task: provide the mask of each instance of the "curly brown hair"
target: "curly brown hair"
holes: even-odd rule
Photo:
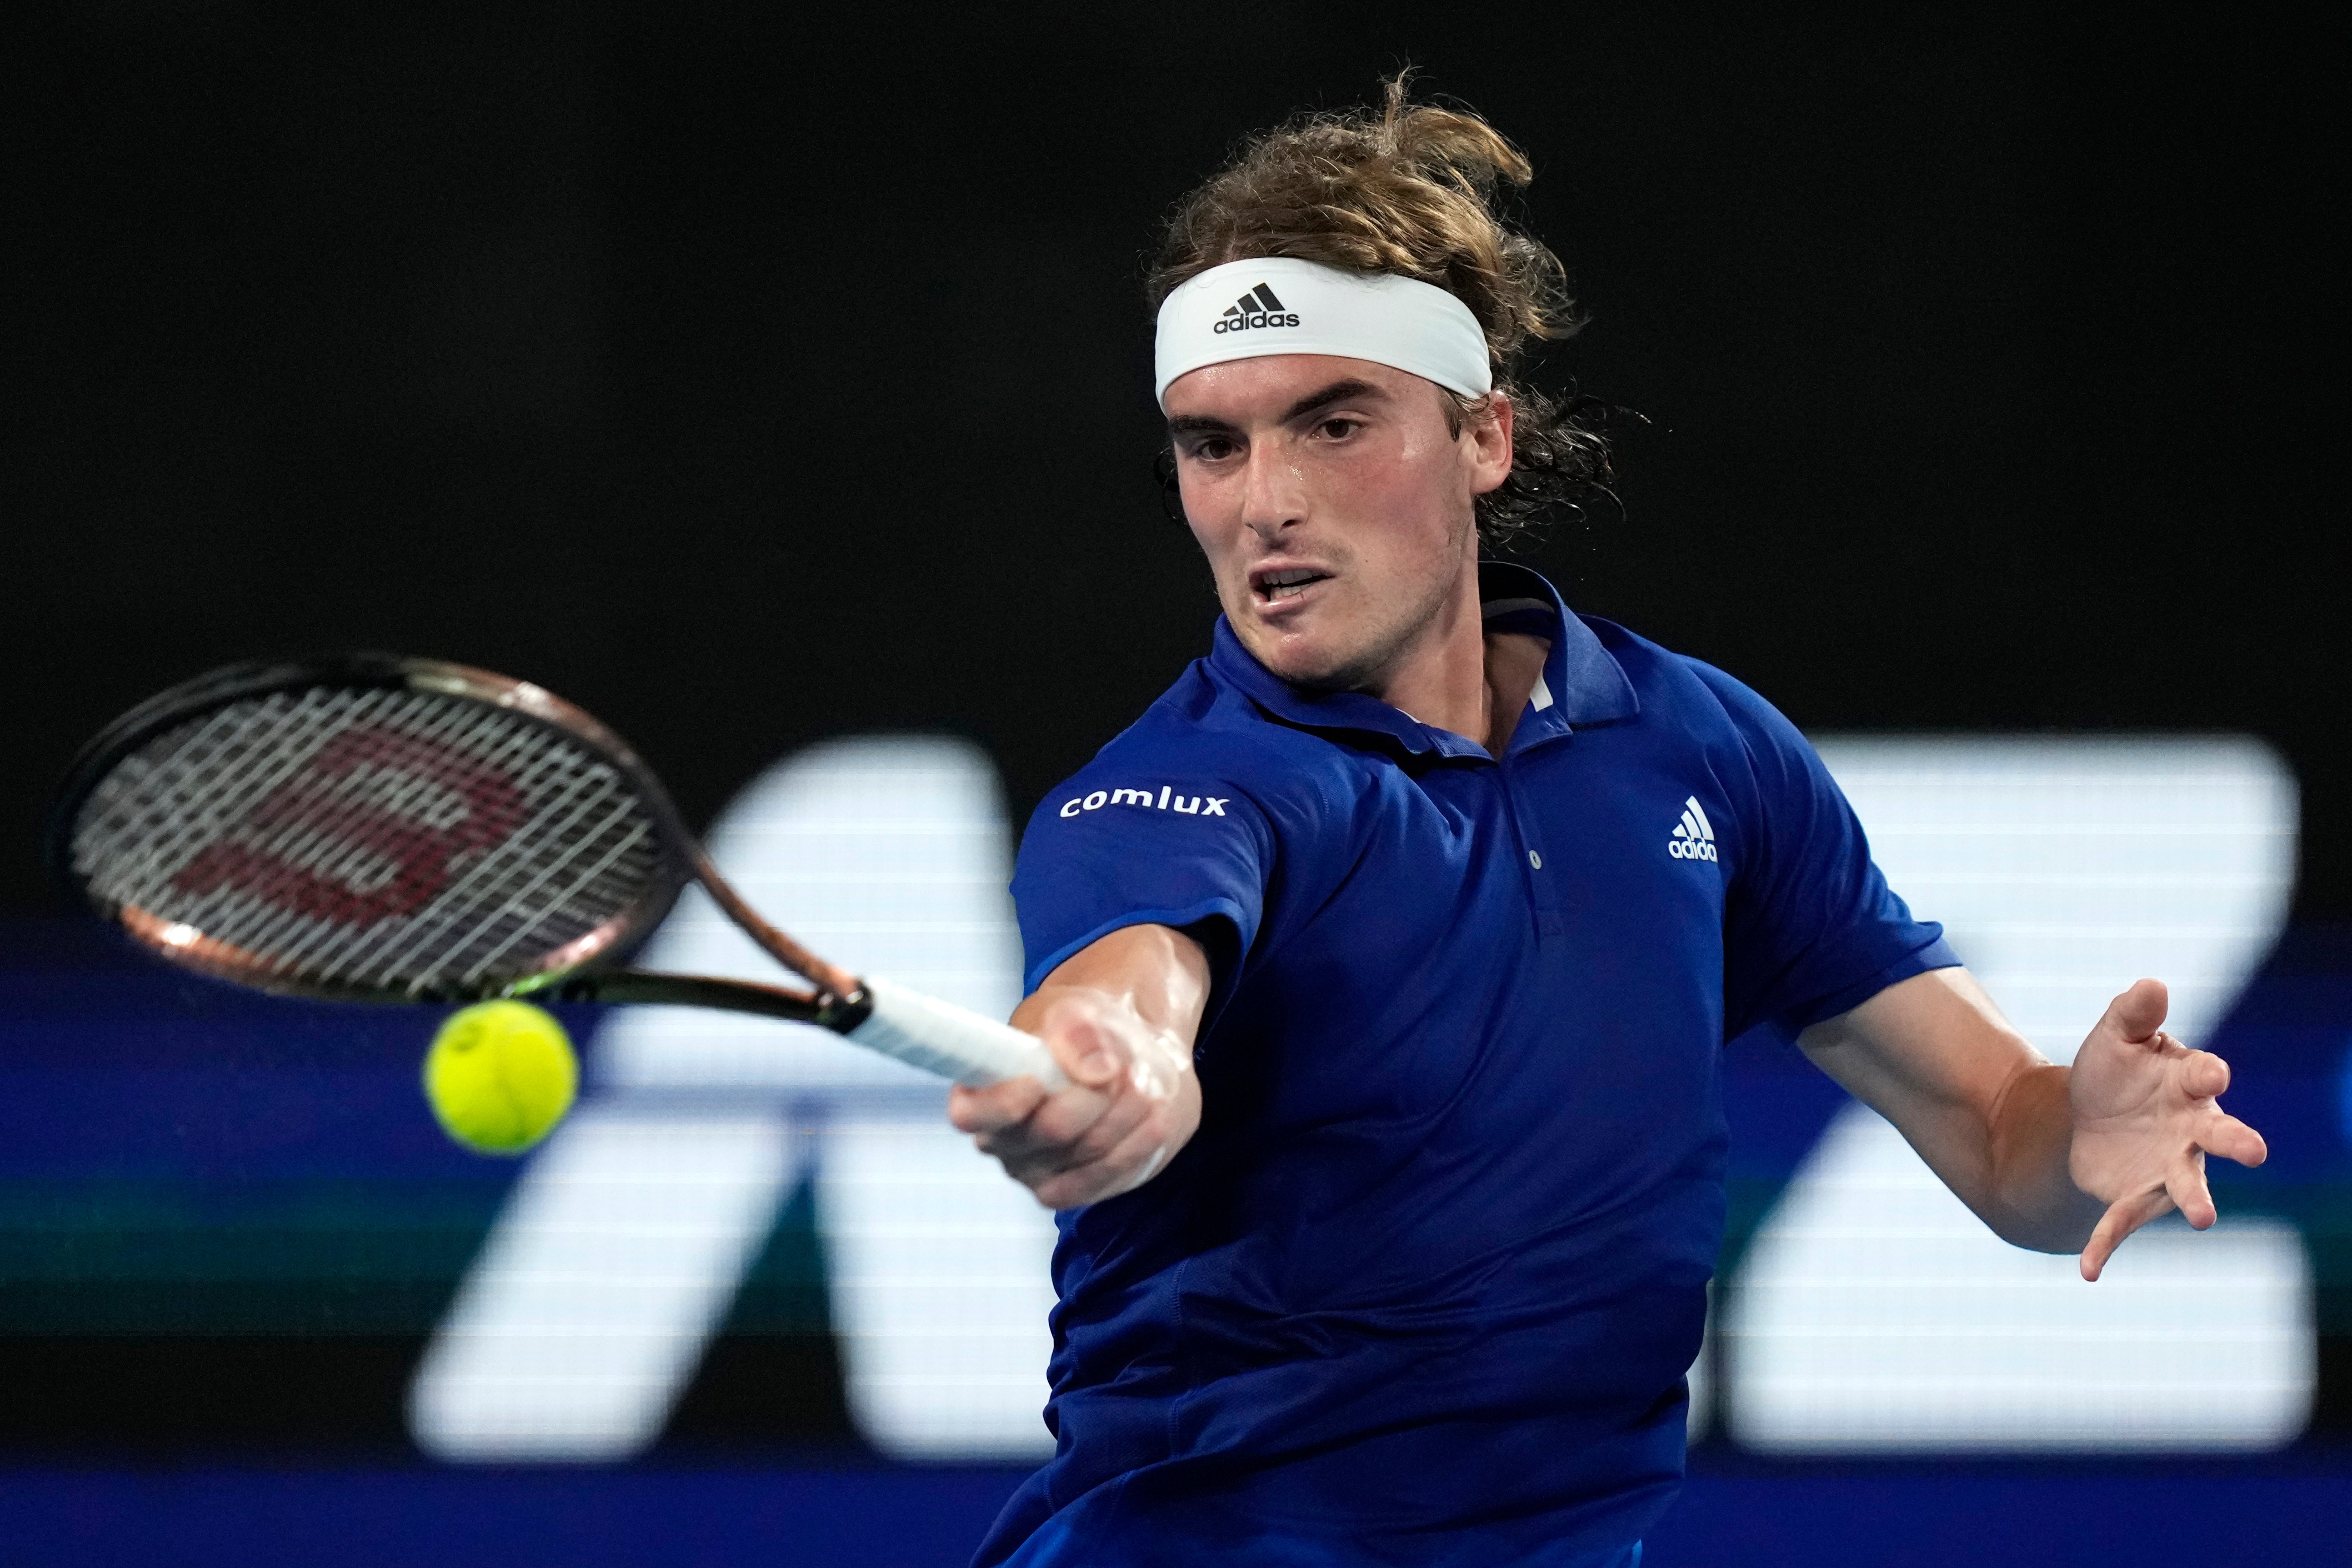
[[[1229,166],[1183,198],[1171,216],[1145,291],[1154,311],[1170,292],[1198,272],[1234,260],[1286,256],[1357,272],[1395,273],[1444,288],[1469,307],[1484,331],[1497,390],[1515,408],[1514,466],[1503,486],[1477,500],[1477,531],[1488,549],[1507,549],[1549,518],[1615,503],[1608,429],[1615,406],[1582,395],[1549,396],[1516,378],[1531,340],[1565,339],[1581,325],[1560,261],[1547,246],[1505,223],[1495,203],[1498,185],[1524,186],[1533,176],[1528,159],[1476,114],[1409,100],[1409,71],[1385,80],[1381,108],[1302,114],[1248,141]],[[1484,414],[1486,400],[1453,395],[1452,428]]]

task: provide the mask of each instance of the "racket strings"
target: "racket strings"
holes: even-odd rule
[[[440,692],[319,688],[243,700],[163,733],[122,759],[90,793],[73,826],[71,861],[95,897],[167,924],[166,940],[184,946],[203,938],[209,960],[287,983],[346,991],[472,994],[561,965],[561,955],[623,921],[664,874],[656,822],[626,776],[587,744],[513,713]]]
[[[242,833],[216,841],[197,858],[215,858],[240,871],[249,858],[300,878],[309,898],[280,903],[276,921],[253,934],[265,942],[285,936],[288,923],[308,914],[331,916],[325,923],[313,922],[313,937],[398,908],[422,890],[409,858],[422,849],[432,818],[451,814],[420,806],[431,784],[425,773],[399,768],[398,747],[385,745],[386,731],[353,725],[330,735],[325,746],[303,746],[307,764],[333,772],[329,787],[289,788],[285,783],[248,805]],[[464,839],[494,843],[500,831],[499,817],[512,817],[511,801],[476,802],[483,810],[457,806],[455,819],[470,828]],[[368,754],[328,760],[342,736],[365,735],[372,743],[351,750]],[[426,724],[405,731],[427,747],[446,724]],[[194,863],[173,877],[173,886],[197,891]],[[290,963],[305,955],[299,942],[282,954]],[[364,814],[366,830],[356,832],[353,814]]]
[[[274,953],[278,965],[298,968],[318,945],[350,925],[367,927],[368,898],[381,896],[387,909],[401,900],[403,891],[393,889],[407,843],[399,832],[362,835],[337,836],[337,824],[321,810],[320,791],[314,787],[248,802],[243,836],[257,862],[245,889],[256,905],[236,945]],[[315,763],[336,731],[318,736],[286,736],[283,742],[308,764]],[[291,889],[272,887],[268,867],[270,858],[299,879],[307,898],[283,897]],[[429,744],[446,724],[425,724],[412,731]],[[344,796],[365,802],[372,780],[364,778]],[[395,818],[404,802],[396,796],[383,803]],[[316,843],[323,852],[312,857],[300,853]],[[367,718],[389,717],[383,703]],[[176,875],[173,884],[186,890],[189,881]]]
[[[608,768],[601,775],[563,780],[551,785],[549,815],[562,815],[537,838],[512,840],[502,851],[484,857],[467,875],[461,897],[444,900],[433,920],[421,921],[397,948],[370,962],[366,971],[382,979],[415,964],[425,983],[441,978],[455,962],[496,941],[462,973],[467,984],[479,983],[505,955],[535,936],[547,947],[561,946],[593,930],[600,920],[579,923],[577,912],[604,903],[591,895],[600,877],[652,837],[635,800]],[[625,906],[645,882],[639,877],[615,909]],[[471,918],[470,929],[453,937],[454,929]],[[355,944],[351,962],[358,963],[364,942]],[[577,873],[567,882],[560,878],[568,868]],[[509,931],[502,940],[494,936],[501,925]],[[439,962],[425,961],[437,950]]]
[[[275,700],[258,710],[241,705],[166,736],[121,763],[102,793],[112,795],[112,809],[101,814],[86,808],[75,833],[77,868],[88,877],[92,864],[109,865],[129,901],[145,903],[160,880],[176,873],[196,847],[219,838],[226,825],[306,760],[310,752],[297,744],[299,720]],[[165,787],[143,792],[139,786],[148,776],[167,770],[178,775]],[[257,751],[251,742],[265,728],[279,738],[279,752]]]
[[[452,951],[446,940],[449,928],[467,916],[473,900],[507,863],[545,843],[549,836],[543,832],[511,840],[476,861],[427,915],[407,925],[382,921],[361,925],[355,932],[344,925],[314,925],[307,938],[289,943],[283,956],[288,963],[317,962],[327,977],[362,984],[430,985],[444,966],[428,963],[413,975],[402,967],[425,956],[437,941],[445,952]],[[509,719],[509,732],[477,758],[483,779],[510,778],[520,791],[552,796],[565,794],[564,782],[550,778],[564,759],[560,750],[530,754],[531,743],[545,741],[545,733]],[[430,697],[416,700],[419,707],[436,706],[447,710],[419,732],[428,742],[441,743],[483,710]],[[599,764],[596,773],[612,784],[618,779]],[[489,811],[497,814],[503,802],[492,801]],[[494,833],[482,836],[494,844],[500,836]]]

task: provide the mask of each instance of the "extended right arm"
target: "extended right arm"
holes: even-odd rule
[[[1069,1087],[1050,1093],[1028,1077],[978,1089],[956,1088],[950,1092],[950,1119],[1051,1208],[1076,1207],[1138,1187],[1163,1166],[1191,1137],[1200,1122],[1200,1091],[1192,1068],[1192,1048],[1208,994],[1210,967],[1200,942],[1168,925],[1140,924],[1118,929],[1059,964],[1013,1015],[1012,1025],[1040,1037],[1070,1080]]]

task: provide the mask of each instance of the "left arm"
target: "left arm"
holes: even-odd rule
[[[1964,969],[1924,972],[1891,986],[1849,1012],[1807,1028],[1798,1041],[1809,1058],[1857,1098],[1888,1118],[1946,1184],[2000,1236],[2015,1245],[2054,1253],[2080,1249],[2083,1277],[2095,1280],[2117,1245],[2135,1229],[2177,1206],[2200,1230],[2216,1219],[2202,1165],[2207,1152],[2254,1166],[2267,1156],[2259,1133],[2220,1110],[2215,1100],[2230,1081],[2227,1065],[2208,1053],[2189,1050],[2160,1031],[2168,998],[2161,983],[2143,980],[2114,1000],[2070,1068],[2051,1065],[2002,1018],[1987,993]]]

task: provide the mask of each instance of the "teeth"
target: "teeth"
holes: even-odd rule
[[[1310,583],[1321,580],[1326,574],[1308,569],[1291,569],[1265,575],[1259,584],[1259,591],[1271,601],[1294,595]]]

